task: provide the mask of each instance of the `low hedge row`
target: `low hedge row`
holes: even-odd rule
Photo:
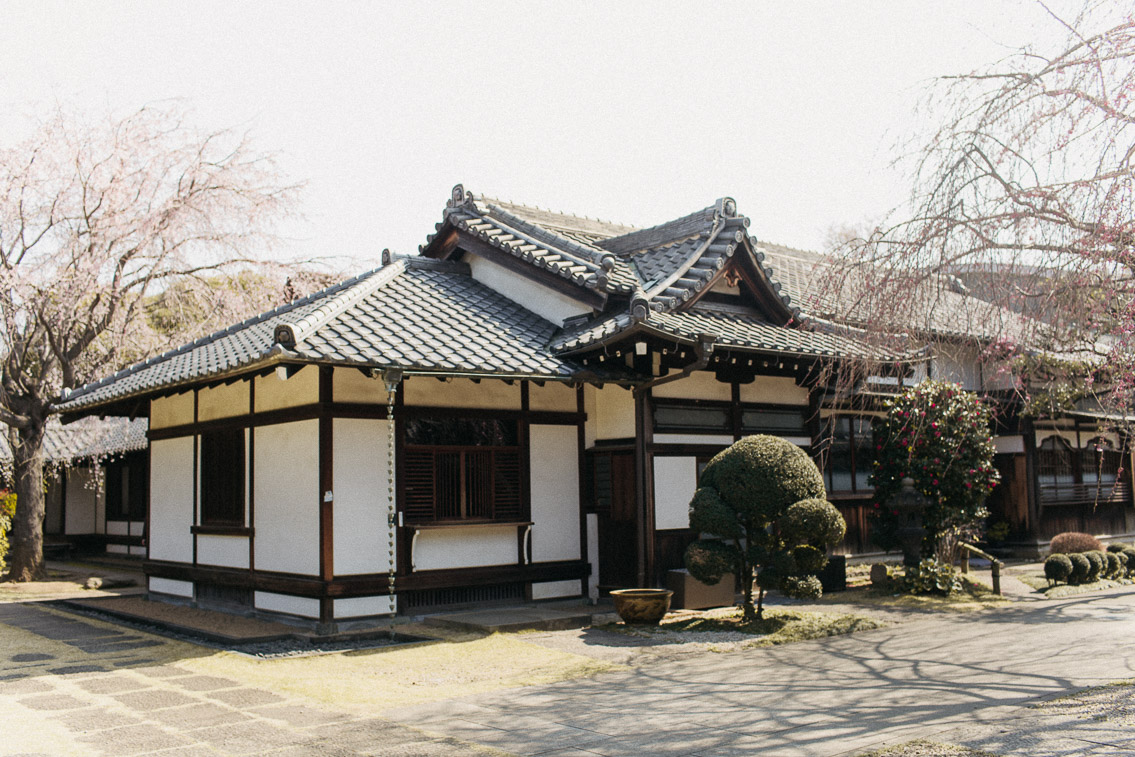
[[[1117,580],[1127,578],[1135,578],[1135,548],[1129,545],[1119,544],[1111,544],[1106,552],[1101,550],[1091,550],[1066,554],[1051,554],[1044,563],[1045,576],[1050,584],[1063,583],[1074,585],[1093,582],[1102,579]]]

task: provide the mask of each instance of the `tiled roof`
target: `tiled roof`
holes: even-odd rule
[[[240,372],[256,365],[286,362],[315,362],[376,367],[396,365],[411,370],[568,379],[581,370],[580,365],[552,354],[547,346],[557,327],[472,278],[464,264],[414,257],[401,259],[287,306],[282,307],[78,389],[56,406],[61,412],[71,412]]]
[[[810,316],[860,326],[879,326],[876,313],[867,312],[871,306],[855,301],[856,292],[863,290],[860,283],[866,272],[859,270],[837,271],[832,261],[819,254],[763,242],[756,247],[764,254],[766,264],[785,292]],[[918,332],[956,338],[994,339],[1003,336],[1022,336],[1035,331],[1021,315],[983,300],[953,291],[947,286],[937,286],[926,282],[912,286],[907,295],[911,301],[903,310],[906,314],[917,313],[917,319],[890,325],[896,330]]]
[[[44,441],[44,453],[46,462],[50,464],[65,464],[88,458],[122,454],[147,448],[148,422],[144,417],[132,420],[122,417],[86,417],[66,425],[53,417],[48,420]],[[10,463],[12,456],[6,432],[0,436],[0,466],[7,467]],[[7,431],[7,427],[0,427]]]
[[[577,286],[599,291],[628,294],[634,290],[637,280],[627,264],[608,252],[592,244],[590,239],[600,229],[618,230],[618,226],[597,222],[585,224],[579,219],[575,229],[568,229],[570,216],[531,210],[524,215],[512,213],[519,207],[511,204],[506,206],[476,197],[458,184],[446,208],[444,221],[438,225],[438,232],[448,224],[520,260],[559,276]],[[553,215],[557,223],[551,226],[544,226],[530,219]],[[430,236],[420,250],[426,253],[437,234]]]
[[[893,359],[897,356],[842,335],[780,326],[761,322],[749,316],[730,313],[702,310],[689,312],[665,313],[651,312],[643,321],[636,321],[628,314],[616,315],[562,336],[553,343],[553,348],[565,354],[579,352],[630,330],[635,326],[658,335],[669,335],[696,344],[701,334],[714,335],[718,347],[747,351],[781,353],[804,356],[840,358]]]

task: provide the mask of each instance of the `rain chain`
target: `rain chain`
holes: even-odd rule
[[[395,469],[395,443],[394,408],[397,384],[387,383],[388,398],[387,407],[388,437],[387,472],[388,492],[388,547],[389,567],[388,582],[389,604],[393,619],[396,606],[395,587],[396,570],[395,551],[396,525],[397,514],[396,510],[394,473]]]

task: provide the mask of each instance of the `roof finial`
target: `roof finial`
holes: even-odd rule
[[[447,204],[447,208],[453,208],[473,202],[473,194],[465,190],[463,184],[458,183],[453,188],[451,192],[451,197]]]

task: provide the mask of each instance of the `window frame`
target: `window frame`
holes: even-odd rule
[[[827,416],[824,440],[824,461],[823,472],[825,487],[829,495],[858,496],[866,496],[874,493],[875,487],[865,483],[861,488],[858,484],[859,454],[861,448],[873,451],[874,440],[872,424],[874,417],[842,413]],[[841,421],[847,421],[849,457],[850,461],[850,489],[834,489],[833,449],[835,438],[835,424]],[[865,423],[871,437],[862,446],[858,441],[859,434],[856,429],[857,421]],[[873,458],[867,462],[868,476],[872,468]]]
[[[516,444],[438,444],[410,442],[411,432],[404,422],[399,430],[403,460],[401,467],[404,478],[400,507],[406,524],[412,526],[435,525],[464,525],[484,523],[510,524],[524,522],[528,505],[525,485],[528,461],[523,441],[521,420],[513,417],[489,418],[473,415],[427,415],[407,421],[467,421],[483,423],[515,424],[508,435],[516,439]],[[456,490],[447,491],[439,489],[442,475],[448,478]],[[471,493],[478,490],[487,495],[487,501],[473,501]]]

